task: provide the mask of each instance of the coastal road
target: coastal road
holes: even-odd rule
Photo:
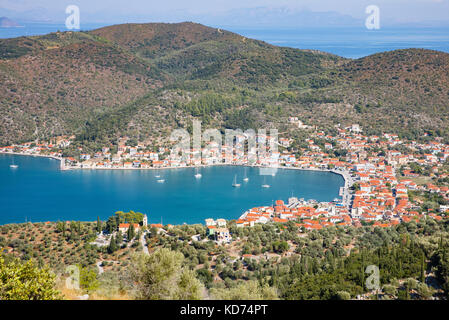
[[[330,170],[333,172],[342,175],[345,181],[344,190],[344,192],[342,196],[342,201],[343,205],[347,207],[349,209],[351,202],[352,194],[351,196],[350,190],[349,188],[354,184],[354,180],[351,176],[349,172],[345,170]]]
[[[351,203],[352,195],[350,192],[350,188],[355,182],[354,178],[351,176],[350,172],[346,170],[332,169],[330,170],[326,169],[322,170],[318,169],[318,171],[323,171],[332,172],[340,175],[344,178],[345,182],[344,186],[343,188],[344,192],[342,196],[342,201],[343,205],[344,205],[349,208],[349,207]]]

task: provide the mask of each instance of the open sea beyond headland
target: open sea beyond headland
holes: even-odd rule
[[[258,168],[230,166],[205,167],[198,169],[203,178],[195,179],[195,168],[150,170],[60,170],[58,160],[39,157],[6,155],[0,154],[0,224],[68,220],[93,221],[99,216],[103,220],[117,212],[133,210],[148,214],[150,223],[176,224],[189,223],[203,223],[206,218],[215,218],[236,219],[246,210],[256,206],[272,205],[273,201],[280,199],[285,201],[293,195],[299,198],[329,201],[339,197],[339,188],[344,185],[344,179],[340,175],[328,172],[321,172],[279,169],[275,176],[260,176]],[[235,174],[242,187],[238,188],[232,187]],[[160,179],[165,179],[165,183],[158,183],[155,175],[160,175]],[[249,182],[242,182],[246,170]],[[270,184],[271,188],[261,188],[264,183]],[[11,164],[19,165],[17,169],[10,168]]]

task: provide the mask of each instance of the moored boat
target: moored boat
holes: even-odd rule
[[[231,185],[234,187],[240,187],[241,185],[242,184],[238,184],[236,181],[236,175],[235,175],[233,184]]]

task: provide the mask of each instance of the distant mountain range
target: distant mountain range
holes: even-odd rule
[[[0,17],[0,28],[18,27],[22,26],[21,25],[14,21],[6,17]]]
[[[279,8],[257,7],[258,8],[235,9],[220,14],[210,15],[206,17],[197,16],[197,21],[207,24],[228,26],[251,27],[331,27],[335,26],[342,27],[359,26],[363,25],[364,21],[360,19],[353,18],[352,16],[330,11],[328,12],[316,12],[304,9],[302,10],[294,10],[283,7]]]
[[[432,50],[414,49],[391,51],[353,60],[317,51],[279,47],[223,30],[189,22],[175,24],[159,23],[114,25],[87,32],[59,32],[41,36],[0,39],[0,145],[64,134],[76,134],[79,142],[93,149],[106,144],[116,143],[119,136],[127,136],[140,141],[160,141],[168,138],[172,129],[179,127],[189,129],[193,118],[201,119],[206,127],[254,129],[273,126],[282,130],[291,115],[298,116],[307,124],[316,124],[330,130],[338,123],[345,125],[360,123],[368,133],[392,132],[412,137],[421,136],[426,131],[448,137],[449,109],[449,54]]]

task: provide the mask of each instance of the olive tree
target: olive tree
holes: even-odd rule
[[[202,298],[203,285],[195,276],[194,272],[184,267],[184,257],[182,253],[173,251],[166,248],[161,248],[149,255],[142,254],[134,256],[131,266],[131,276],[136,286],[136,295],[138,299],[159,300],[181,299],[198,300]]]

